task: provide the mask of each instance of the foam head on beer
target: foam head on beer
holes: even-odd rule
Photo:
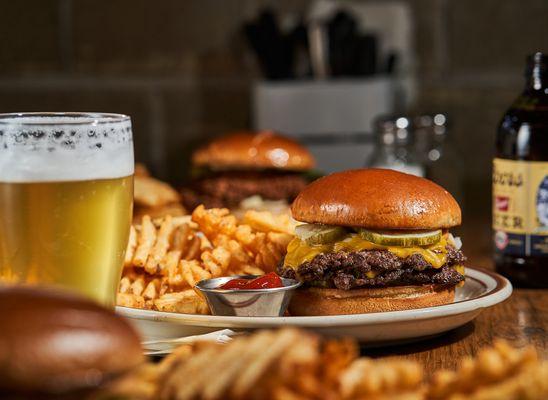
[[[130,117],[113,114],[31,114],[0,114],[0,283],[6,282],[62,286],[84,294],[106,305],[113,305],[128,238],[132,210],[134,159]]]
[[[12,114],[0,118],[0,181],[11,182],[68,181],[124,177],[133,174],[134,165],[132,145],[131,122],[129,117],[113,114],[62,114],[54,115]]]

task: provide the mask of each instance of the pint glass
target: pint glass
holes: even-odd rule
[[[79,113],[27,113],[23,114],[0,114],[0,283],[19,283],[61,286],[80,292],[107,306],[113,307],[127,243],[132,214],[134,162],[131,123],[129,116],[113,114]]]

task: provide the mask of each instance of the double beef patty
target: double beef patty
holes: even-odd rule
[[[192,183],[191,187],[183,190],[183,200],[187,209],[192,209],[201,203],[209,207],[237,207],[242,200],[254,195],[260,195],[263,199],[274,200],[286,200],[290,203],[307,184],[307,180],[300,173],[287,171],[226,171],[211,173],[206,176],[196,180]]]
[[[386,250],[367,250],[352,252],[323,253],[316,256],[310,262],[306,262],[299,266],[297,270],[283,267],[283,260],[278,269],[278,273],[283,277],[295,279],[298,274],[298,279],[311,286],[335,288],[346,290],[357,288],[428,284],[435,284],[454,285],[464,280],[464,276],[451,267],[465,262],[466,258],[462,252],[451,246],[447,246],[447,260],[445,265],[437,269],[430,264],[418,253],[403,259]],[[374,278],[368,278],[367,273],[373,271],[377,274]]]

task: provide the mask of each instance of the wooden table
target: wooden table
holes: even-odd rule
[[[495,338],[502,338],[519,347],[530,344],[534,345],[541,356],[548,359],[548,289],[514,289],[512,296],[503,303],[483,311],[475,320],[457,329],[435,338],[411,344],[379,349],[364,349],[362,354],[377,357],[403,357],[416,360],[425,366],[426,371],[431,372],[441,368],[454,368],[460,358],[470,355],[474,355],[481,347],[491,344]],[[490,244],[485,239],[481,240],[465,239],[474,237],[463,232],[464,250],[469,259],[467,265],[489,269],[493,269],[492,261],[490,255]],[[475,237],[490,238],[490,232],[481,232],[475,231]],[[482,227],[489,229],[487,224],[481,224]]]
[[[474,321],[454,330],[435,338],[411,344],[378,349],[364,349],[363,354],[368,356],[379,357],[387,356],[392,357],[401,356],[418,361],[425,366],[425,370],[429,372],[442,368],[454,368],[460,358],[470,355],[474,355],[481,347],[491,344],[495,338],[501,338],[509,341],[514,345],[519,347],[531,344],[535,346],[542,357],[548,358],[548,290],[515,289],[511,297],[503,303],[483,311]]]

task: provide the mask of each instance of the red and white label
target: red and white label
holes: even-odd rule
[[[495,209],[498,211],[508,211],[509,207],[509,197],[503,196],[496,196],[495,199]]]

